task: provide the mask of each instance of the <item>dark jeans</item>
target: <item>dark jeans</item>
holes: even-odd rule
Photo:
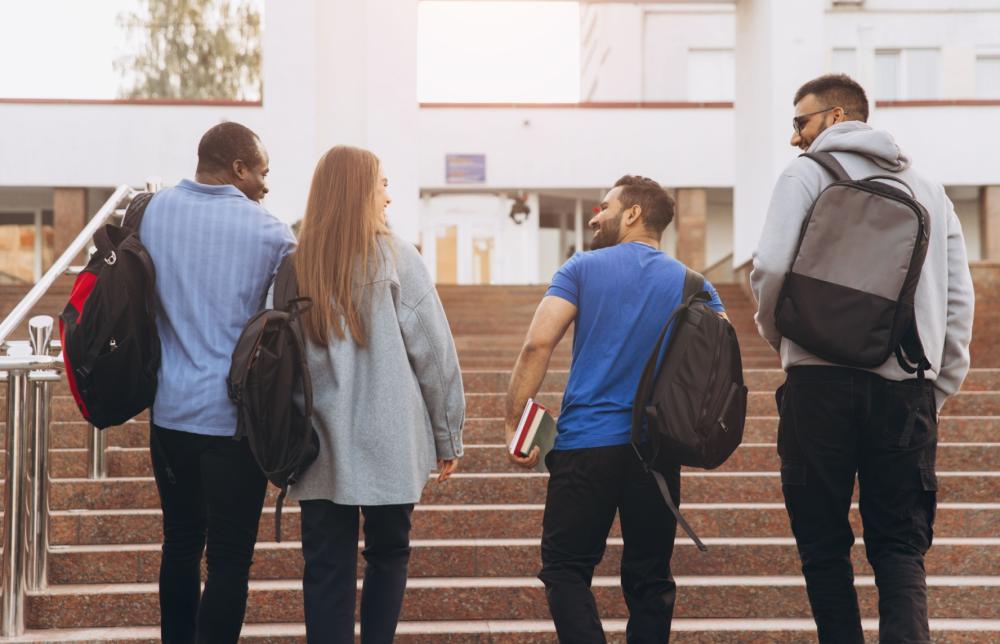
[[[931,544],[937,491],[935,468],[937,421],[932,382],[891,382],[866,371],[837,367],[802,367],[789,369],[786,382],[776,393],[780,415],[778,438],[783,494],[800,555],[808,594],[821,643],[851,644],[864,642],[850,554],[855,539],[848,518],[856,473],[867,557],[874,571],[879,594],[880,642],[930,643],[924,557]]]
[[[622,589],[629,611],[627,638],[629,644],[668,643],[676,590],[670,567],[677,522],[659,492],[652,475],[646,473],[630,445],[549,452],[546,461],[550,474],[543,523],[541,581],[545,584],[547,599],[560,642],[566,644],[602,643],[606,642],[591,586],[595,566],[601,561],[615,513],[619,512],[624,548],[621,564]],[[665,474],[674,503],[680,503],[680,474],[678,470]]]
[[[151,430],[151,451],[154,473],[162,507],[164,540],[159,579],[162,641],[170,644],[191,642],[225,644],[238,642],[245,612],[248,592],[248,579],[267,482],[253,458],[246,440],[235,441],[228,437],[205,436],[153,426]],[[203,594],[201,590],[200,564],[207,540],[207,575]],[[169,464],[176,482],[170,483],[166,469]]]
[[[305,563],[303,583],[307,641],[311,644],[353,644],[357,587],[357,551],[359,530],[359,506],[338,505],[326,500],[301,500],[302,550]],[[403,601],[410,552],[409,537],[413,504],[402,505],[362,506],[360,511],[364,516],[364,548],[362,553],[366,561],[360,611],[362,644],[392,644]]]

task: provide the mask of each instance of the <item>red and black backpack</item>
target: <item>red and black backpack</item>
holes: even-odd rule
[[[140,193],[130,203],[121,226],[108,223],[94,235],[96,251],[74,283],[69,302],[60,316],[60,331],[67,377],[74,398],[84,418],[99,429],[122,424],[152,405],[155,396],[161,353],[155,318],[155,269],[149,253],[139,240],[138,230],[152,193]]]

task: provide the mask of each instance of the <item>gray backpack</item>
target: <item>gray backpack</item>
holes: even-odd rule
[[[929,216],[906,183],[892,175],[876,175],[853,181],[833,155],[821,152],[802,155],[820,164],[836,179],[819,194],[803,222],[791,270],[787,273],[775,308],[776,326],[780,333],[816,356],[833,363],[858,368],[877,368],[894,354],[903,370],[921,377],[930,366],[919,338],[914,311],[914,299],[929,240]]]

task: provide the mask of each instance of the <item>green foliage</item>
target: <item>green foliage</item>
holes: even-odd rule
[[[113,63],[121,78],[120,95],[125,98],[261,100],[261,11],[256,0],[138,0],[138,11],[119,14],[118,25],[126,32],[131,51]]]

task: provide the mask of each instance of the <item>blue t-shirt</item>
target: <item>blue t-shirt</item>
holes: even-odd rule
[[[681,303],[686,266],[662,252],[638,241],[598,250],[575,254],[555,274],[546,294],[562,298],[578,307],[573,341],[572,364],[557,425],[556,451],[628,444],[630,439],[633,401],[642,371],[657,340],[672,311]],[[713,296],[709,306],[722,313],[723,306],[714,287],[706,280],[705,288]]]

